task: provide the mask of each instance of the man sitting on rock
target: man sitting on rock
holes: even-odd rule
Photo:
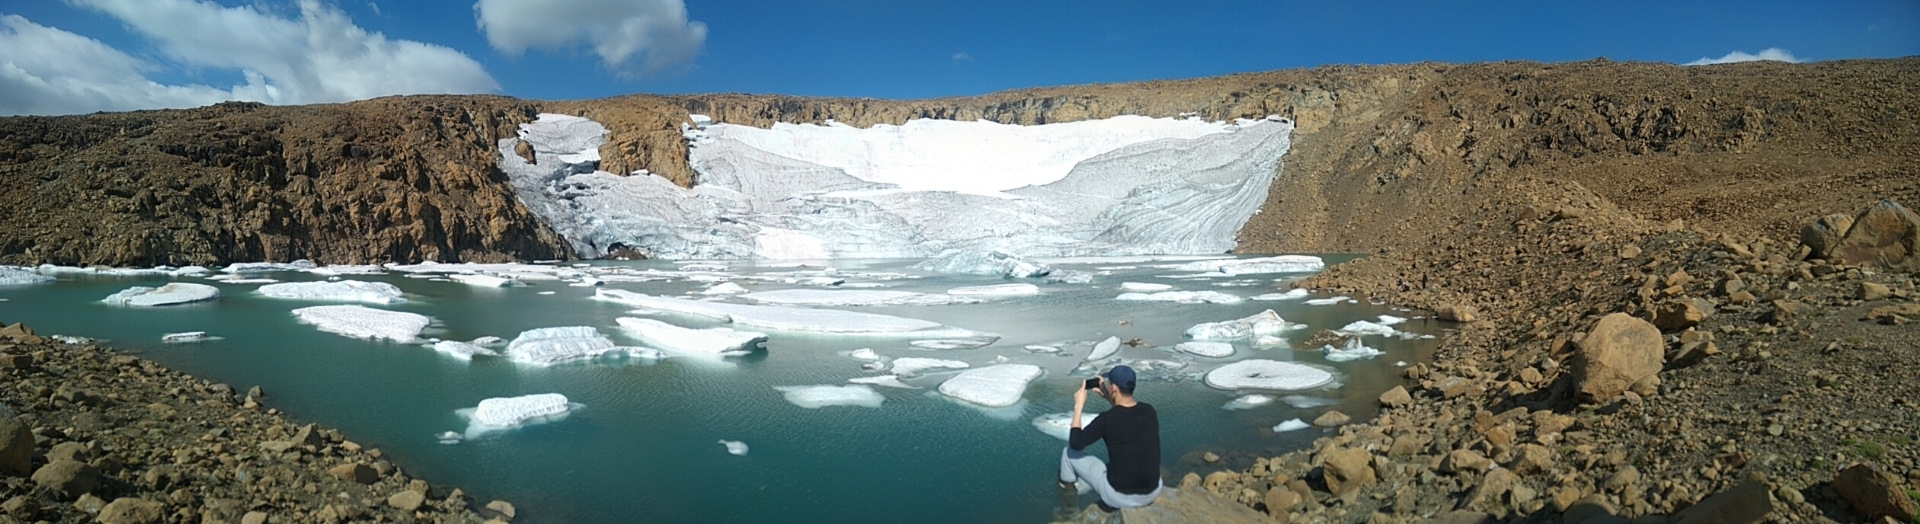
[[[1159,426],[1156,412],[1152,405],[1137,401],[1133,395],[1137,382],[1135,370],[1120,364],[1090,383],[1098,381],[1095,390],[1114,406],[1083,427],[1082,416],[1089,388],[1082,387],[1075,392],[1068,446],[1064,450],[1058,479],[1063,504],[1070,508],[1077,504],[1076,480],[1087,482],[1099,495],[1104,509],[1142,507],[1151,504],[1161,492]],[[1111,465],[1083,452],[1088,445],[1105,440]]]

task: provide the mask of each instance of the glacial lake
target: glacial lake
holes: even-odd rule
[[[695,358],[609,358],[542,368],[484,356],[466,362],[421,345],[362,340],[326,333],[296,320],[291,310],[330,302],[270,298],[254,293],[259,284],[233,284],[192,277],[61,274],[59,283],[0,287],[0,322],[25,322],[41,333],[90,337],[203,378],[267,392],[265,403],[297,419],[336,427],[361,445],[383,449],[402,470],[440,486],[463,488],[478,505],[496,497],[516,504],[523,522],[1039,522],[1058,504],[1052,482],[1063,441],[1036,428],[1034,418],[1071,409],[1071,392],[1092,371],[1081,365],[1095,343],[1110,336],[1141,341],[1118,352],[1121,361],[1162,360],[1180,368],[1144,370],[1138,396],[1159,408],[1162,426],[1164,482],[1174,486],[1185,473],[1247,467],[1254,458],[1302,448],[1324,433],[1317,428],[1275,433],[1276,424],[1297,418],[1310,421],[1330,405],[1363,420],[1375,412],[1374,397],[1399,382],[1400,365],[1427,361],[1445,324],[1381,305],[1349,301],[1309,306],[1312,297],[1219,304],[1116,300],[1123,282],[1166,284],[1174,290],[1222,292],[1244,298],[1282,292],[1304,272],[1200,276],[1171,268],[1195,257],[1161,260],[1128,258],[1049,261],[1056,268],[1095,273],[1092,284],[931,273],[910,268],[916,260],[832,260],[804,266],[764,261],[705,262],[697,273],[671,261],[594,262],[595,272],[662,275],[656,282],[609,281],[597,288],[537,280],[518,287],[490,288],[392,273],[338,277],[392,283],[407,293],[405,303],[367,307],[420,313],[436,320],[423,336],[465,341],[488,335],[510,340],[526,329],[591,325],[620,345],[640,345],[616,324],[617,317],[651,318],[694,329],[722,325],[711,319],[671,314],[636,315],[628,305],[591,299],[599,288],[694,298],[721,279],[755,290],[832,289],[785,275],[830,275],[840,286],[942,294],[953,288],[1012,283],[1035,283],[1038,295],[983,297],[981,303],[835,308],[919,319],[1001,336],[994,344],[974,349],[920,350],[906,338],[767,331],[765,351],[719,360]],[[864,347],[883,357],[949,358],[980,367],[1004,360],[1044,368],[1015,407],[985,410],[934,392],[953,372],[931,372],[902,380],[917,389],[872,386],[885,400],[878,407],[834,406],[807,409],[789,401],[776,386],[846,385],[849,378],[881,375],[848,354]],[[1302,362],[1337,373],[1330,386],[1295,392],[1264,392],[1279,400],[1245,410],[1223,407],[1242,394],[1209,387],[1200,377],[1209,370],[1247,358]],[[468,422],[458,413],[488,398],[557,392],[582,406],[564,418],[444,444],[438,434],[464,431]],[[1194,324],[1241,319],[1268,309],[1306,327],[1282,335],[1294,348],[1255,348],[1243,339],[1228,358],[1209,358],[1173,351]],[[1391,327],[1409,336],[1365,335],[1360,340],[1385,354],[1359,360],[1331,361],[1317,348],[1298,348],[1312,333],[1383,315],[1410,319]],[[100,299],[134,285],[156,286],[171,281],[212,284],[223,293],[218,301],[152,308],[109,306]],[[163,345],[162,334],[204,330],[222,340]],[[285,282],[326,280],[304,271],[248,273]],[[730,454],[721,439],[748,444],[746,455]],[[1212,466],[1199,458],[1210,450],[1228,459]],[[1330,265],[1353,257],[1325,256]]]

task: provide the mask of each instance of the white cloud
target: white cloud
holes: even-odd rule
[[[1710,58],[1704,57],[1684,65],[1692,66],[1767,60],[1795,63],[1803,61],[1784,49],[1776,48],[1768,48],[1755,55],[1739,51],[1734,51],[1719,58]]]
[[[706,24],[697,21],[689,22],[683,0],[556,0],[541,2],[514,0],[479,0],[474,6],[478,26],[495,49],[513,55],[521,55],[529,49],[567,50],[582,45],[590,46],[610,70],[624,73],[630,71],[629,62],[638,60],[640,72],[652,72],[688,63],[699,53],[707,32]]]
[[[973,59],[973,56],[969,53],[963,51],[954,53],[950,56],[953,62],[969,61]]]
[[[133,109],[194,107],[228,99],[284,104],[340,102],[397,94],[490,92],[500,87],[477,62],[453,49],[414,41],[392,40],[354,25],[343,12],[311,0],[300,1],[298,19],[279,18],[250,7],[227,7],[196,0],[67,0],[117,18],[134,31],[151,39],[161,55],[182,67],[238,70],[245,82],[226,89],[201,85],[167,85],[150,80],[147,75],[162,66],[138,59],[99,41],[9,14],[0,23],[0,114],[64,114]]]

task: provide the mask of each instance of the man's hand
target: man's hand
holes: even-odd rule
[[[1082,428],[1082,416],[1084,405],[1087,399],[1088,390],[1082,387],[1076,389],[1074,396],[1074,403],[1070,427],[1075,429]]]

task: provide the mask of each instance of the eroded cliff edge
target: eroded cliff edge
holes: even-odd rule
[[[542,111],[587,116],[611,129],[602,168],[619,174],[646,168],[685,186],[693,181],[678,125],[694,112],[739,125],[833,120],[861,126],[920,118],[986,119],[1006,123],[1039,124],[1132,114],[1167,117],[1188,113],[1215,120],[1280,114],[1299,122],[1286,173],[1239,236],[1242,252],[1414,252],[1479,213],[1488,195],[1554,180],[1649,220],[1675,219],[1739,234],[1785,233],[1805,219],[1881,197],[1913,201],[1920,142],[1920,58],[1799,64],[1751,63],[1704,67],[1608,62],[1324,67],[1186,80],[1024,89],[975,97],[901,101],[748,95],[630,96],[588,101],[538,102],[491,96],[399,96],[347,104],[292,107],[228,104],[188,110],[0,119],[0,263],[141,265],[308,259],[330,263],[568,258],[567,244],[517,202],[496,166],[493,143]]]

